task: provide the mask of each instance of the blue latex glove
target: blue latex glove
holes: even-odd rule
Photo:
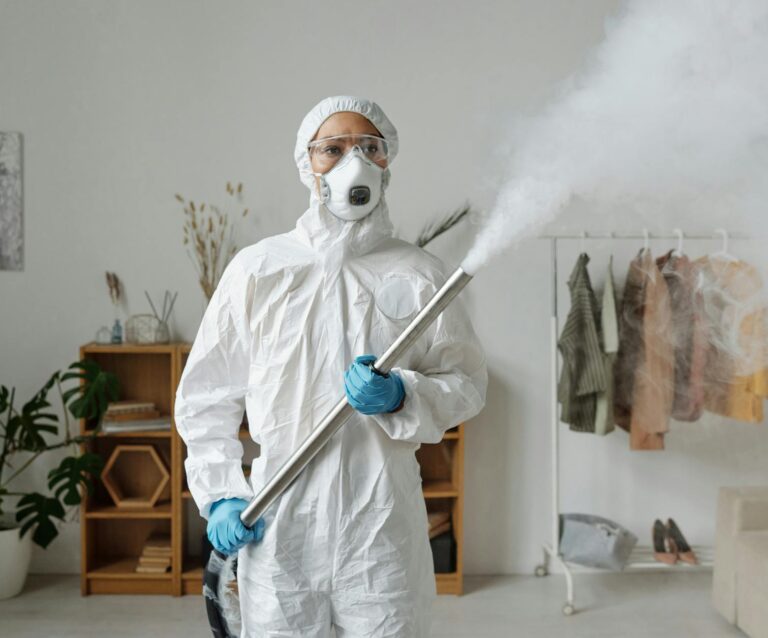
[[[390,412],[394,411],[400,407],[405,395],[404,385],[401,378],[395,373],[391,372],[385,376],[373,371],[371,365],[377,358],[373,355],[362,355],[357,357],[344,374],[345,390],[349,403],[358,411],[367,415]]]
[[[259,518],[252,528],[248,528],[240,521],[240,513],[248,504],[247,500],[236,498],[220,499],[212,504],[207,526],[207,534],[208,538],[216,550],[227,555],[234,553],[241,547],[251,542],[257,542],[262,539],[265,525],[263,518]]]

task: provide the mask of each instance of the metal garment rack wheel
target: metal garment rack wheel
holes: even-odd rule
[[[559,329],[558,300],[558,257],[557,252],[558,240],[579,240],[583,245],[586,240],[641,240],[646,242],[650,239],[657,240],[699,240],[716,241],[721,237],[726,247],[729,239],[748,240],[748,236],[728,233],[723,229],[717,229],[713,235],[686,235],[676,230],[675,234],[667,235],[652,235],[646,231],[641,234],[594,233],[546,234],[537,238],[550,241],[551,250],[550,271],[552,286],[550,331],[550,372],[551,376],[550,407],[550,417],[552,448],[552,496],[551,500],[553,517],[551,531],[551,542],[543,544],[543,562],[535,567],[534,574],[538,577],[548,576],[550,559],[554,561],[561,567],[566,580],[566,600],[561,611],[566,616],[572,616],[577,610],[574,601],[574,582],[571,567],[563,560],[559,550],[560,481],[560,439],[559,430],[560,424],[557,393],[559,363],[557,346]],[[659,569],[671,568],[652,560],[652,552],[645,560],[630,561],[626,567]],[[699,547],[693,548],[699,556],[711,557],[711,548]],[[709,561],[705,560],[701,566],[707,566]]]

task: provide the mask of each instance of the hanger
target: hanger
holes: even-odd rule
[[[678,257],[683,255],[683,248],[684,234],[681,228],[673,229],[673,233],[678,237],[678,243],[676,248],[673,252],[673,255],[678,256]]]
[[[728,251],[729,235],[726,229],[722,228],[717,228],[714,232],[722,237],[722,246],[721,250],[714,253],[710,256],[730,261],[738,261],[738,258],[732,255]]]

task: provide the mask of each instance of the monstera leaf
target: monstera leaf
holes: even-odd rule
[[[67,506],[78,505],[85,494],[93,489],[93,478],[101,469],[103,461],[100,456],[90,452],[80,453],[76,446],[90,441],[95,433],[72,437],[67,430],[60,436],[58,410],[53,410],[48,398],[50,391],[58,391],[64,414],[99,422],[109,402],[119,399],[118,379],[114,374],[102,371],[95,361],[84,359],[70,365],[65,374],[58,371],[52,374],[38,393],[19,410],[14,407],[15,389],[0,385],[0,514],[4,500],[11,494],[21,497],[16,504],[16,521],[20,523],[22,535],[32,529],[32,540],[41,547],[46,548],[58,534],[56,521],[65,519]],[[8,484],[40,457],[47,451],[68,449],[73,453],[59,462],[57,467],[48,473],[49,495],[36,492],[25,493],[8,489]],[[69,381],[75,381],[65,391],[63,384]],[[16,462],[16,453],[22,453],[23,457]]]
[[[62,500],[65,505],[78,505],[81,501],[81,495],[80,486],[90,493],[93,488],[92,477],[100,471],[103,465],[102,457],[92,453],[85,453],[81,455],[64,458],[58,467],[50,471],[48,475],[48,486],[54,493],[56,497]]]
[[[8,408],[10,404],[10,399],[11,393],[7,387],[3,385],[0,385],[0,414],[4,413]]]
[[[93,360],[83,359],[71,364],[68,369],[79,369],[83,372],[67,372],[60,377],[63,382],[72,379],[82,380],[82,384],[63,392],[62,397],[74,417],[89,419],[100,418],[106,410],[108,402],[117,400],[119,396],[119,385],[117,377],[113,374],[103,371]]]
[[[25,534],[30,528],[34,527],[32,539],[37,544],[44,548],[59,534],[53,519],[63,520],[65,515],[64,508],[58,499],[35,492],[26,495],[19,500],[16,513],[16,521],[22,523],[21,534]]]
[[[44,434],[55,435],[58,431],[58,420],[56,414],[44,411],[51,407],[47,399],[47,391],[45,387],[24,405],[20,413],[15,414],[9,418],[6,428],[6,438],[11,441],[13,448],[18,450],[37,451],[45,449],[47,445]]]

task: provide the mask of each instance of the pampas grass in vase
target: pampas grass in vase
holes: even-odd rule
[[[117,316],[118,308],[121,299],[122,291],[122,285],[118,277],[115,273],[106,271],[106,279],[109,291],[110,298],[115,308],[115,321],[112,329],[111,342],[119,344],[123,342],[122,335],[122,327]]]
[[[183,206],[185,218],[183,229],[183,242],[195,267],[200,285],[207,300],[209,302],[226,266],[238,249],[234,239],[234,228],[228,212],[223,212],[219,206],[203,203],[197,204],[192,200],[188,200],[178,193],[174,196]],[[243,185],[239,182],[235,188],[229,180],[226,184],[226,193],[238,206],[242,206],[243,194]],[[249,213],[249,208],[244,208],[239,216],[244,219]]]

